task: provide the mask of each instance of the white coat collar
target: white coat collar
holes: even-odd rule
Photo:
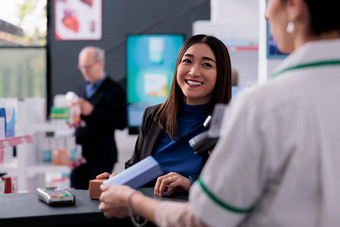
[[[274,72],[277,72],[285,69],[291,67],[303,64],[306,64],[314,62],[329,60],[336,60],[334,59],[340,60],[340,39],[333,39],[335,40],[312,41],[308,42],[301,47],[297,50],[290,54],[280,65]]]

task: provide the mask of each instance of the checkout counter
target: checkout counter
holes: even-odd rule
[[[52,207],[39,200],[36,192],[26,193],[20,193],[4,194],[0,195],[0,226],[66,226],[97,226],[101,227],[106,226],[134,226],[129,217],[121,219],[112,218],[110,219],[106,218],[98,208],[100,201],[89,198],[89,190],[72,190],[71,192],[75,195],[76,199],[75,205],[58,207]],[[188,200],[188,197],[184,195],[173,195],[170,197],[158,197],[153,195],[153,188],[140,188],[139,190],[145,195],[157,199],[184,202]],[[150,222],[148,222],[147,226],[155,226]]]

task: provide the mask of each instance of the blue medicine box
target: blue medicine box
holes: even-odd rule
[[[0,139],[5,139],[6,122],[6,115],[5,108],[1,107],[0,110]]]
[[[15,131],[16,115],[15,108],[13,107],[6,107],[5,110],[6,115],[5,120],[6,118],[5,129],[5,137],[7,138],[16,136],[15,135]]]
[[[103,185],[127,185],[135,189],[137,189],[151,181],[155,179],[159,176],[163,174],[163,169],[162,171],[161,167],[157,161],[151,156],[148,157],[142,160],[125,170],[113,177],[103,182]]]

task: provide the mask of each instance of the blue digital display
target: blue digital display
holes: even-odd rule
[[[141,123],[144,110],[149,106],[164,102],[168,94],[172,81],[176,63],[177,56],[180,49],[185,40],[185,36],[181,34],[140,34],[136,35],[128,35],[126,39],[126,62],[127,84],[128,123],[128,128],[139,128]]]

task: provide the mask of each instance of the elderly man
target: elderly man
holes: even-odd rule
[[[105,71],[105,62],[104,51],[100,48],[88,46],[82,49],[79,55],[78,63],[78,67],[86,81],[80,87],[78,94],[80,98],[79,103],[81,111],[81,119],[85,122],[85,126],[76,128],[76,142],[82,146],[82,155],[86,158],[86,163],[79,166],[72,171],[71,176],[71,187],[78,189],[88,189],[89,180],[95,178],[99,174],[103,172],[111,172],[117,159],[117,150],[114,135],[115,129],[124,129],[126,126],[126,92],[117,83],[113,81]]]

